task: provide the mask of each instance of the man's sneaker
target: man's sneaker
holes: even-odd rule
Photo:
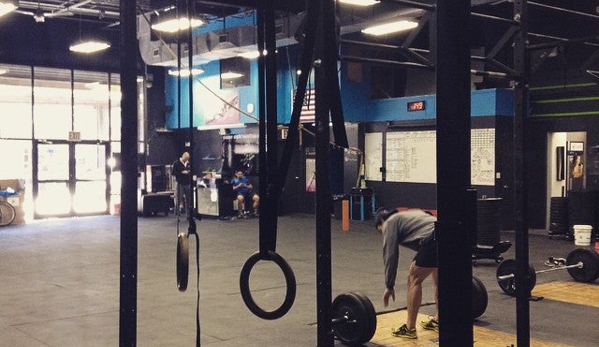
[[[411,329],[408,329],[406,324],[405,324],[398,328],[392,328],[391,332],[393,336],[398,337],[410,339],[416,339],[417,337],[416,329],[415,328]]]
[[[241,210],[238,214],[237,218],[240,219],[244,218],[245,216],[244,212],[242,211]]]
[[[440,331],[439,330],[439,327],[438,322],[433,318],[431,318],[427,321],[421,321],[421,327],[427,330],[432,330],[436,332]]]
[[[252,217],[257,218],[259,217],[259,214],[256,210],[252,215]]]

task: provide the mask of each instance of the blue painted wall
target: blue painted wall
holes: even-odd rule
[[[341,77],[340,81],[345,120],[349,122],[375,122],[435,119],[436,113],[436,95],[415,96],[375,100],[370,100],[370,83],[368,69],[364,69],[364,77],[361,83],[349,82],[347,78],[346,65],[341,63]],[[296,87],[295,67],[297,59],[297,46],[279,47],[279,70],[277,74],[278,98],[278,123],[283,124],[289,123],[292,109],[292,92]],[[473,90],[471,97],[471,112],[473,117],[482,116],[513,116],[513,91],[504,89]],[[213,97],[207,88],[216,94],[221,93],[219,77],[220,64],[217,60],[201,66],[206,71],[194,79],[194,104],[193,127],[204,124],[205,112],[202,108],[202,102],[206,103]],[[253,110],[249,116],[241,114],[241,123],[257,123],[258,113],[258,77],[257,60],[251,60],[251,86],[236,88],[239,92],[240,108],[243,112],[248,112],[248,105],[253,104]],[[166,128],[179,128],[177,108],[177,77],[166,75],[166,103],[171,111],[166,114]],[[189,127],[188,79],[184,77],[181,84],[181,128]],[[408,112],[407,104],[411,101],[425,101],[425,110]]]

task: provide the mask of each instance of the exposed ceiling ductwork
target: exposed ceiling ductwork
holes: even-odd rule
[[[193,65],[200,65],[211,61],[225,59],[239,56],[240,54],[257,51],[257,27],[252,25],[244,25],[198,34],[192,38]],[[138,37],[141,56],[145,63],[149,65],[168,66],[177,66],[177,44],[167,42],[161,39],[152,40],[152,31],[150,23],[141,16],[138,20]],[[277,19],[275,25],[277,47],[285,46],[297,43],[294,36],[303,18],[303,14],[294,14],[287,17]],[[183,65],[186,65],[189,52],[188,43],[181,43]]]

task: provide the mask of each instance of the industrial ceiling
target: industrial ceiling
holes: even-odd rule
[[[41,0],[37,1],[19,1],[18,11],[0,18],[0,55],[0,60],[22,55],[33,46],[44,47],[44,51],[65,49],[69,44],[60,42],[70,37],[93,31],[104,33],[113,43],[113,51],[118,47],[119,10],[120,0]],[[553,59],[558,65],[563,64],[590,71],[599,70],[599,0],[572,1],[554,0],[527,1],[529,14],[528,25],[528,41],[534,64],[542,65]],[[337,3],[337,18],[342,40],[372,43],[382,46],[364,49],[361,54],[383,60],[390,59],[407,62],[414,58],[413,54],[398,55],[380,47],[387,45],[411,49],[424,57],[432,41],[428,23],[434,10],[435,0],[383,0],[376,5],[363,8]],[[495,65],[491,70],[496,70],[497,65],[511,65],[510,36],[517,24],[513,17],[514,0],[471,0],[473,17],[470,30],[463,35],[470,35],[471,49],[483,58],[492,52]],[[197,14],[212,22],[252,10],[260,0],[240,0],[208,1],[194,0],[193,5]],[[420,21],[421,26],[413,32],[380,38],[367,37],[359,31],[367,25],[384,22],[393,18],[399,18]],[[137,0],[138,14],[153,18],[176,7],[178,0]],[[292,0],[275,1],[280,17],[295,16],[305,11],[306,1]],[[24,51],[20,53],[8,53],[12,51]],[[490,69],[488,60],[485,69]],[[38,63],[40,59],[29,59]],[[45,63],[51,64],[46,57]]]

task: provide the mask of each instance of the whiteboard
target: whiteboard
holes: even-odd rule
[[[436,133],[433,129],[429,131],[411,131],[391,132],[387,133],[386,144],[386,181],[395,182],[436,183]]]
[[[487,129],[472,129],[471,136],[471,184],[476,185],[482,185],[495,186],[495,128],[489,128]]]
[[[365,156],[364,160],[365,166],[365,179],[373,181],[382,181],[382,174],[380,168],[383,167],[383,162],[382,158],[383,150],[383,135],[380,131],[376,133],[365,133]]]
[[[422,183],[436,183],[436,131],[430,130],[428,131],[402,131],[386,133],[385,164],[378,160],[377,155],[382,152],[382,133],[374,133],[369,140],[370,134],[366,134],[366,170],[367,174],[382,166],[386,167],[386,181],[393,182]],[[491,128],[484,129],[471,129],[471,184],[493,186],[495,182],[495,129]],[[378,178],[382,176],[374,175]]]

